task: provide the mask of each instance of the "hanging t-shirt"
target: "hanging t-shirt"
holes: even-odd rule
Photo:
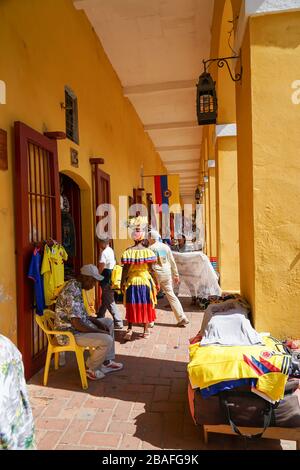
[[[28,273],[28,277],[34,281],[35,301],[36,313],[43,316],[43,311],[45,307],[44,289],[42,276],[41,275],[41,266],[42,262],[40,252],[38,249],[35,249],[32,255],[31,259]]]
[[[44,291],[45,301],[46,305],[50,305],[54,303],[55,298],[56,294],[56,289],[60,286],[64,284],[64,262],[69,258],[65,250],[62,246],[58,244],[54,244],[51,248],[45,245],[41,271],[42,276],[43,274],[44,287]]]

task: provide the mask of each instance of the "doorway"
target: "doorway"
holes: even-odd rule
[[[62,243],[68,255],[68,259],[65,263],[65,280],[76,277],[80,273],[80,269],[82,265],[82,235],[81,212],[81,206],[80,189],[76,182],[67,175],[60,173],[60,205],[61,209]]]
[[[15,222],[16,256],[17,311],[18,346],[22,354],[25,368],[25,375],[27,380],[44,366],[47,343],[46,337],[35,321],[35,314],[32,284],[27,275],[30,261],[33,251],[45,240],[50,238],[60,241],[61,237],[61,225],[59,179],[57,149],[56,140],[51,140],[45,136],[21,122],[15,122],[14,128],[15,140],[15,163],[14,167],[15,187]]]

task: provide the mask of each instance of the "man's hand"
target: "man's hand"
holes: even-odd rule
[[[175,276],[174,278],[174,282],[177,286],[179,284],[180,280],[179,276]]]

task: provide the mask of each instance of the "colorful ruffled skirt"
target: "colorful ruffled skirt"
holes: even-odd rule
[[[156,319],[155,306],[157,302],[156,295],[157,293],[155,284],[148,270],[148,266],[145,264],[140,265],[132,265],[130,269],[128,278],[126,284],[125,304],[126,306],[126,320],[130,323],[144,324],[153,322]]]

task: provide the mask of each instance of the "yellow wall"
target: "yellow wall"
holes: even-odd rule
[[[239,257],[238,209],[237,172],[237,150],[236,137],[217,138],[216,154],[217,156],[216,160],[217,210],[217,230],[218,252],[218,258],[220,277],[220,283],[223,290],[228,291],[239,291],[240,287],[239,278],[240,274]]]
[[[250,33],[249,28],[247,28],[242,48],[243,66],[243,80],[237,87],[237,133],[238,155],[238,186],[239,208],[239,232],[240,254],[240,275],[241,291],[254,306],[255,290],[255,271],[254,248],[254,225],[253,214],[254,210],[253,203],[253,171],[252,148],[252,121],[251,78],[250,41]]]
[[[0,331],[16,341],[16,287],[14,246],[13,167],[12,158],[13,122],[19,120],[39,131],[65,131],[65,114],[59,103],[64,101],[64,85],[69,86],[78,97],[79,127],[80,146],[68,140],[59,142],[59,169],[75,179],[82,189],[83,247],[84,262],[93,262],[93,248],[90,157],[103,157],[106,163],[100,167],[111,176],[112,203],[117,204],[119,194],[132,195],[132,188],[140,186],[140,168],[143,163],[145,174],[155,174],[166,173],[162,163],[131,104],[122,94],[122,87],[93,29],[82,11],[75,10],[71,0],[8,0],[0,3],[0,79],[5,81],[7,86],[7,105],[0,105],[0,127],[8,131],[9,171],[0,171],[0,220],[1,234],[0,257]],[[79,149],[79,169],[70,166],[70,146]],[[128,244],[128,240],[115,242],[117,257]],[[147,190],[150,183],[144,181]]]
[[[299,203],[300,197],[300,160],[299,156],[300,140],[299,126],[300,106],[293,104],[291,97],[293,91],[290,86],[299,76],[300,50],[300,11],[291,13],[252,18],[250,23],[252,83],[251,89],[252,99],[253,167],[254,227],[255,278],[255,322],[258,329],[267,330],[280,337],[289,335],[300,338],[299,296],[300,292],[300,246],[299,239],[300,217]]]

